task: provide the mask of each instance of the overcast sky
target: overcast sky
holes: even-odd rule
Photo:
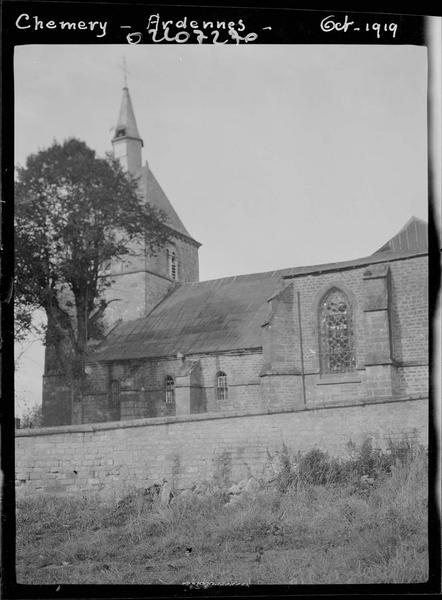
[[[200,250],[200,277],[204,279],[356,258],[371,254],[393,236],[413,214],[427,220],[426,48],[413,46],[265,45],[234,46],[164,45],[17,46],[15,53],[15,163],[24,165],[29,154],[72,136],[82,139],[100,155],[109,150],[121,99],[123,83],[122,60],[126,56],[129,88],[140,133],[144,141],[144,156],[191,235],[203,244]],[[16,381],[19,396],[36,399],[41,395],[42,350],[35,342],[24,356]]]

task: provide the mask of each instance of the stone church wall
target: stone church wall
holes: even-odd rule
[[[263,344],[265,395],[269,398],[275,398],[279,406],[297,405],[316,406],[339,403],[350,404],[375,399],[424,395],[428,393],[428,303],[427,256],[393,261],[389,263],[305,275],[285,280],[286,288],[270,300],[269,328],[264,326]],[[341,289],[347,296],[352,306],[356,368],[351,373],[321,374],[320,357],[319,305],[326,292],[334,287]]]
[[[199,270],[198,251],[198,247],[178,237],[174,242],[177,253],[178,263],[178,280],[184,282],[199,282]]]
[[[137,488],[145,488],[165,478],[177,488],[190,487],[193,483],[217,477],[228,483],[253,475],[259,477],[268,464],[268,453],[280,451],[284,442],[292,452],[309,450],[317,446],[335,455],[345,455],[348,440],[358,443],[371,436],[376,445],[382,445],[389,439],[401,438],[405,435],[427,445],[428,408],[426,400],[408,400],[352,406],[323,408],[271,414],[242,415],[221,413],[215,414],[149,419],[127,422],[72,426],[34,430],[16,430],[16,485],[18,499],[29,494],[50,493],[79,495],[96,492],[113,500]]]
[[[429,370],[429,365],[422,365],[420,366],[411,366],[398,368],[397,391],[397,396],[404,397],[418,395],[424,395],[428,392]]]
[[[112,365],[94,364],[92,374],[89,379],[89,389],[83,401],[83,422],[88,423],[114,420],[119,418],[123,420],[146,417],[167,416],[175,414],[174,409],[165,405],[165,379],[169,374],[176,382],[186,361],[174,357],[154,360],[117,362]],[[250,352],[221,353],[214,355],[192,355],[189,360],[198,361],[200,365],[198,377],[192,383],[193,412],[213,412],[230,410],[248,412],[264,407],[261,397],[259,374],[262,361],[261,351]],[[111,379],[117,379],[121,382],[120,403],[120,415],[118,418],[109,408],[109,383]],[[217,399],[216,382],[216,374],[221,371],[226,374],[228,387],[227,397],[221,400]]]
[[[204,400],[204,405],[208,412],[214,412],[230,410],[235,411],[246,411],[255,410],[263,407],[260,391],[259,371],[262,363],[262,352],[247,352],[234,354],[196,355],[201,365],[201,393]],[[216,381],[217,372],[222,372],[226,374],[228,387],[227,398],[221,400],[217,398]]]
[[[149,255],[146,260],[146,268],[150,271],[161,274],[167,277],[169,276],[169,272],[168,251],[174,250],[176,254],[178,262],[178,280],[182,282],[190,282],[199,281],[199,272],[198,247],[194,244],[185,240],[184,238],[176,236],[172,242],[161,249],[154,255]]]
[[[422,256],[392,263],[391,293],[392,297],[391,311],[392,341],[393,345],[392,349],[394,360],[407,366],[428,365],[428,331],[429,327],[428,308],[428,256]]]
[[[144,316],[153,309],[174,285],[169,279],[144,271],[137,271],[139,272],[118,274],[112,276],[114,283],[106,290],[104,295],[106,299],[111,301],[105,312],[105,320],[109,325],[114,324],[120,319],[125,321],[140,318]]]
[[[156,255],[150,255],[146,257],[142,254],[127,258],[124,262],[120,262],[111,269],[111,277],[114,283],[105,291],[105,298],[112,301],[106,310],[105,317],[107,323],[111,324],[120,319],[125,321],[142,317],[149,313],[174,286],[175,282],[170,279],[167,252],[168,248],[175,248],[178,260],[178,280],[182,282],[189,282],[198,281],[199,277],[198,258],[198,247],[177,236],[169,247],[160,249]]]
[[[268,314],[262,328],[262,348],[187,356],[183,360],[176,357],[114,363],[112,375],[108,365],[94,365],[89,387],[82,406],[82,422],[86,423],[203,412],[236,411],[247,413],[259,410],[294,410],[338,404],[353,404],[392,398],[414,398],[428,395],[428,345],[427,256],[416,256],[389,262],[312,273],[283,280],[282,286],[269,301]],[[335,286],[345,293],[351,304],[356,364],[352,373],[321,374],[320,359],[319,305],[326,292]],[[179,407],[165,402],[165,378],[168,374],[173,377],[179,388]],[[119,414],[109,408],[109,383],[113,378],[121,382]],[[215,386],[215,377],[220,370],[227,375],[228,397],[218,401]],[[56,406],[55,381],[45,378],[46,399]],[[190,378],[184,372],[194,362],[200,365]]]

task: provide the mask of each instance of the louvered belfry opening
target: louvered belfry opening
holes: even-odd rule
[[[218,372],[217,375],[216,379],[216,383],[217,399],[220,400],[225,400],[228,398],[228,394],[227,375],[223,372]]]

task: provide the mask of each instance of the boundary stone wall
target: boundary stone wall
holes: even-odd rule
[[[428,431],[428,400],[422,396],[411,399],[394,400],[387,402],[305,409],[297,412],[284,412],[241,415],[234,413],[210,413],[119,422],[57,427],[35,430],[16,430],[16,480],[17,498],[42,493],[80,496],[98,492],[103,498],[116,499],[138,488],[145,488],[166,478],[175,488],[183,489],[201,481],[216,478],[228,484],[253,475],[259,477],[269,463],[269,453],[281,451],[283,443],[293,452],[319,447],[337,456],[346,454],[346,444],[351,440],[358,443],[371,436],[375,445],[384,446],[387,440],[410,436],[426,446]]]

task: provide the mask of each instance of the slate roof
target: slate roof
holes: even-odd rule
[[[175,231],[185,236],[199,246],[201,245],[192,238],[179,217],[148,165],[147,163],[141,168],[140,181],[140,185],[149,203],[165,212],[168,226]],[[143,146],[143,141],[140,136],[137,125],[129,91],[127,87],[124,87],[120,109],[115,130],[115,136],[113,141],[120,138],[128,138],[140,140]]]
[[[409,220],[399,232],[378,250],[374,253],[376,254],[386,252],[407,252],[418,251],[423,249],[428,250],[428,226],[426,222],[418,218],[413,216]]]
[[[99,347],[91,358],[100,361],[124,360],[170,356],[175,356],[179,352],[184,355],[256,348],[262,347],[261,326],[266,318],[268,307],[267,300],[287,284],[291,278],[321,272],[354,268],[370,264],[398,260],[427,252],[426,238],[419,236],[419,245],[405,246],[406,250],[396,251],[386,248],[395,238],[386,243],[384,250],[378,251],[371,256],[343,262],[300,267],[200,282],[179,284],[148,316],[119,324]],[[393,242],[392,248],[399,247]]]
[[[179,233],[194,241],[199,246],[201,245],[194,240],[185,227],[154,175],[147,163],[142,168],[142,169],[140,182],[147,200],[152,205],[160,209],[166,213],[168,226]]]
[[[261,347],[261,327],[267,312],[267,299],[275,292],[281,277],[287,270],[232,277],[202,282],[181,284],[171,293],[146,317],[120,324],[97,351],[92,359],[101,360],[131,359],[164,356],[173,356],[180,352],[186,355],[193,353],[213,352]]]

